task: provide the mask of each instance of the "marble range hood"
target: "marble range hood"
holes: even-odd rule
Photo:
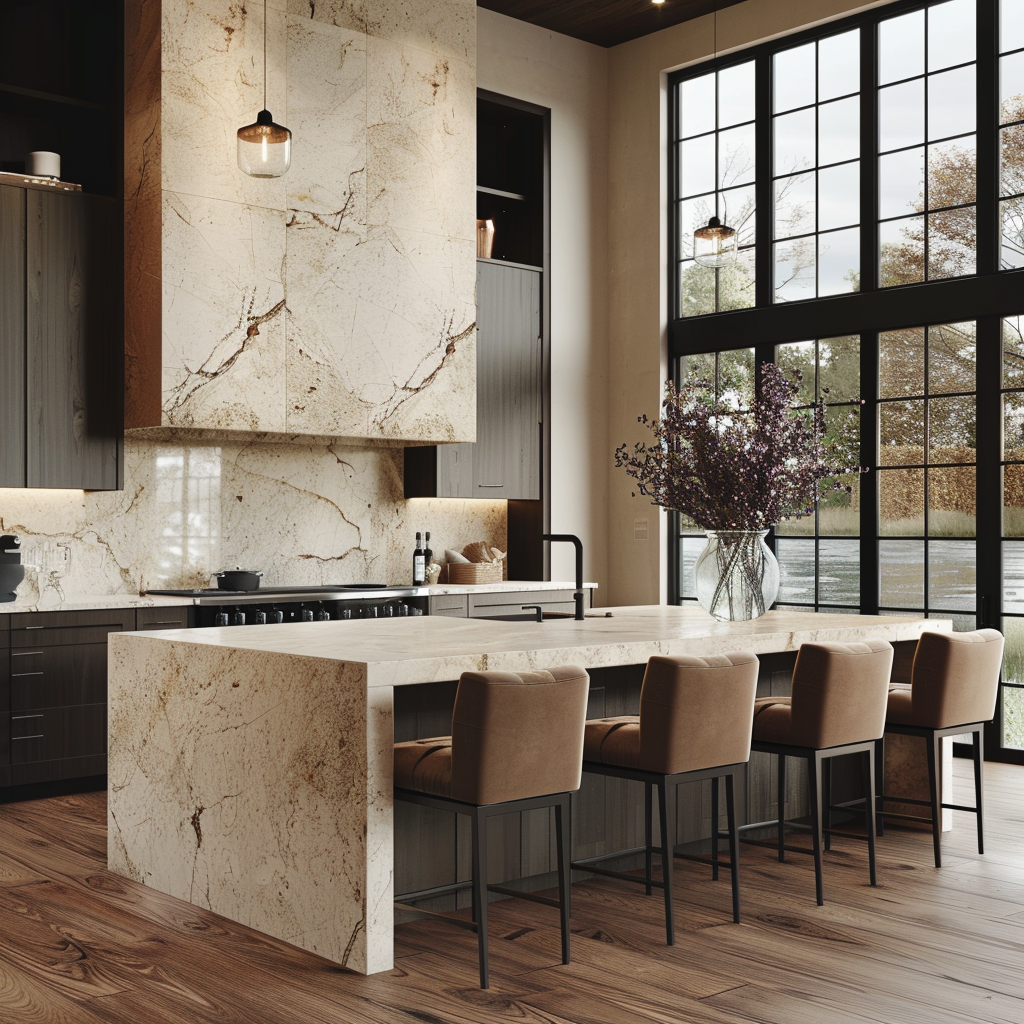
[[[439,442],[475,440],[475,147],[476,9],[474,0],[316,0],[270,0],[267,22],[269,110],[294,132],[293,165],[285,178],[249,179],[235,165],[235,131],[262,107],[263,4],[218,0],[164,0],[126,5],[126,426],[346,438],[353,441]]]

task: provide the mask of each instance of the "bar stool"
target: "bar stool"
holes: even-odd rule
[[[743,653],[706,657],[652,657],[647,664],[641,691],[639,715],[591,720],[586,723],[583,771],[644,782],[645,792],[645,877],[599,867],[600,862],[623,854],[611,853],[574,862],[572,866],[601,875],[643,883],[649,896],[652,886],[664,889],[667,945],[674,945],[672,871],[674,855],[711,864],[717,881],[719,863],[731,869],[733,920],[739,922],[738,839],[735,808],[735,778],[743,774],[750,752],[751,724],[759,664],[755,655]],[[712,840],[710,857],[674,853],[677,791],[680,784],[712,779]],[[718,782],[725,777],[730,862],[718,861]],[[661,837],[661,848],[652,846],[652,787],[657,787]],[[662,881],[652,880],[652,853],[658,849],[662,866]]]
[[[562,963],[569,964],[571,793],[579,788],[589,680],[586,670],[568,665],[544,672],[466,672],[461,675],[454,705],[451,736],[394,744],[394,798],[463,814],[471,818],[473,922],[467,922],[403,903],[411,894],[397,895],[394,906],[469,928],[478,934],[480,986],[489,988],[487,929],[487,893],[495,892],[558,907],[561,915]],[[559,883],[559,900],[486,883],[487,827],[492,816],[554,806]],[[465,887],[463,882],[430,891],[433,896]]]
[[[759,697],[755,703],[751,749],[778,755],[778,809],[776,843],[749,841],[777,848],[780,863],[788,851],[813,854],[817,905],[823,905],[822,862],[823,833],[864,840],[863,836],[823,827],[823,769],[831,758],[845,754],[862,753],[864,792],[869,796],[875,793],[874,742],[882,737],[893,650],[887,641],[871,639],[852,643],[807,643],[800,646],[792,677],[791,697]],[[808,827],[785,822],[785,757],[800,757],[807,761],[811,822],[812,849],[785,844],[785,828],[804,830]],[[874,807],[871,799],[864,799],[871,886],[876,884]],[[744,829],[767,827],[769,822],[746,825]]]
[[[884,732],[923,737],[926,741],[930,796],[929,801],[884,795],[883,773],[880,768],[878,780],[878,813],[892,818],[931,822],[935,867],[941,867],[941,808],[972,812],[976,815],[979,855],[983,853],[983,726],[994,717],[1004,642],[1003,635],[993,628],[975,631],[954,633],[922,632],[915,651],[910,684],[892,683],[889,690]],[[940,801],[938,770],[939,754],[942,737],[971,733],[976,804],[972,807]],[[931,818],[884,811],[885,801],[931,807]],[[879,764],[884,765],[883,738],[877,741]]]

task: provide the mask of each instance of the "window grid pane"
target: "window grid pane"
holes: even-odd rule
[[[675,143],[678,172],[675,215],[678,234],[677,271],[679,286],[676,309],[680,318],[753,307],[755,300],[755,187],[756,154],[754,116],[754,61],[749,61],[680,82],[676,88],[678,111]],[[693,260],[693,231],[706,225],[712,216],[738,231],[739,258],[733,266],[717,270],[697,265]]]
[[[976,101],[976,0],[946,0],[921,10],[882,21],[879,26],[878,116],[879,120],[879,284],[884,288],[973,275],[977,272],[976,209],[977,146]],[[1004,255],[1004,262],[1013,260],[1012,246]]]
[[[773,58],[773,160],[774,193],[772,302],[779,303],[798,301],[859,290],[860,276],[860,178],[861,172],[859,75],[853,72],[859,61],[861,33],[858,29],[776,52]]]

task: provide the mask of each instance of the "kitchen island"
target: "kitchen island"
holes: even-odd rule
[[[913,642],[924,629],[950,630],[949,620],[773,611],[751,622],[721,624],[696,607],[645,606],[599,610],[582,621],[502,622],[428,617],[116,634],[109,638],[108,864],[111,870],[368,974],[388,970],[393,964],[393,873],[392,754],[395,688],[456,680],[464,670],[539,669],[575,662],[590,669],[643,665],[651,655],[712,654],[743,649],[759,655],[795,651],[803,642],[875,638]]]

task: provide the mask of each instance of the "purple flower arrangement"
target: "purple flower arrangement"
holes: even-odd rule
[[[758,394],[743,408],[735,391],[716,398],[713,386],[705,380],[691,380],[677,388],[669,381],[661,418],[651,421],[645,414],[637,418],[655,436],[652,444],[637,442],[631,450],[625,443],[615,450],[615,464],[637,481],[639,493],[650,497],[653,503],[683,514],[703,530],[765,531],[782,520],[812,514],[821,490],[851,490],[834,478],[843,474],[862,471],[850,446],[827,438],[824,399],[802,410],[793,407],[801,379],[790,380],[775,364],[763,364]]]

